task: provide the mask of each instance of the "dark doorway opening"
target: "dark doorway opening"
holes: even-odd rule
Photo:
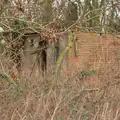
[[[57,62],[60,52],[60,47],[59,49],[60,44],[59,46],[59,40],[57,40],[57,42],[55,44],[55,62]]]
[[[47,68],[47,51],[46,53],[47,48],[47,44],[46,40],[42,40],[39,42],[38,51],[38,61],[40,66],[39,67],[40,71],[43,73],[45,73]]]
[[[42,50],[41,53],[41,69],[44,74],[47,68],[47,55],[46,50]]]

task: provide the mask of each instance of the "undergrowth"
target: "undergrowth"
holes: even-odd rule
[[[98,77],[97,76],[96,74],[91,74],[87,70],[87,72],[76,74],[75,76],[69,77],[63,76],[63,75],[56,79],[54,75],[51,76],[49,72],[49,74],[45,79],[41,78],[41,79],[32,75],[29,79],[25,81],[26,77],[20,78],[23,79],[18,85],[13,84],[10,86],[6,85],[5,87],[0,90],[0,120],[119,120],[120,118],[120,80],[116,79],[106,82],[106,84],[98,84],[100,81],[96,79],[96,84],[90,84],[86,84],[86,77],[94,78],[94,76]],[[81,78],[83,79],[80,78],[80,74],[85,77]],[[90,82],[92,81],[87,81]]]
[[[91,58],[97,59],[97,62],[92,61],[89,57],[88,62],[91,62],[91,66],[87,65],[82,71],[75,71],[74,74],[67,75],[61,72],[57,71],[58,77],[50,69],[44,78],[37,74],[36,73],[36,67],[31,73],[29,69],[23,70],[23,74],[20,79],[13,80],[10,76],[7,68],[3,67],[6,65],[5,63],[1,68],[0,81],[0,120],[120,120],[120,82],[119,59],[120,47],[116,46],[116,49],[113,49],[113,44],[110,49],[111,50],[105,49],[105,51],[97,50],[103,48],[93,49],[91,50],[95,54],[91,54]]]

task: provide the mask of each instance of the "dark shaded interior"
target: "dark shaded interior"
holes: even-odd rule
[[[45,50],[42,50],[41,53],[41,67],[42,73],[43,71],[44,73],[47,68],[47,54]]]

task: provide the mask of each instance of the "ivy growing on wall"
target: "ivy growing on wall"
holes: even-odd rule
[[[19,30],[26,28],[28,25],[27,24],[27,20],[23,19],[14,19],[14,20],[12,24],[12,28],[14,31],[12,35],[13,39],[16,39],[18,37],[20,33],[19,34]]]
[[[13,29],[16,30],[17,30],[27,27],[27,21],[25,20],[19,19],[15,19],[13,22]]]

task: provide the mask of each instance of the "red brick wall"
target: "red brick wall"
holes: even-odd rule
[[[115,55],[115,52],[119,51],[120,45],[120,40],[118,38],[111,35],[103,35],[101,36],[97,34],[91,33],[76,33],[77,39],[78,56],[76,59],[74,56],[74,51],[73,47],[70,49],[69,54],[69,70],[70,72],[74,72],[79,70],[80,71],[87,69],[95,69],[99,70],[100,68],[106,64],[112,64],[113,61],[116,60],[117,55]]]

